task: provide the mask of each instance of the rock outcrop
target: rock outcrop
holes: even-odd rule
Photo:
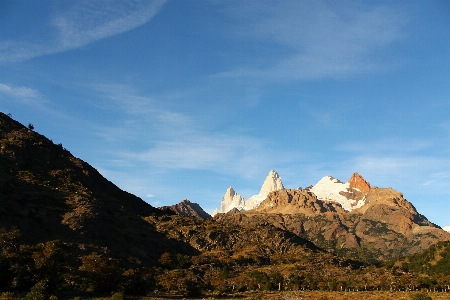
[[[351,189],[357,189],[362,193],[365,195],[369,193],[371,186],[370,188],[370,183],[365,180],[361,175],[355,172],[351,177],[348,182]]]
[[[259,194],[252,196],[245,201],[245,206],[244,210],[250,210],[258,207],[262,201],[264,201],[270,192],[279,190],[283,190],[284,188],[282,181],[278,173],[271,169],[265,180],[261,188]]]
[[[166,211],[171,211],[179,215],[193,217],[198,217],[202,219],[209,219],[212,217],[202,209],[199,204],[195,203],[192,202],[186,199],[182,201],[178,204],[177,204],[170,206],[166,206],[160,207],[161,210]]]
[[[230,186],[227,190],[224,196],[221,201],[221,205],[220,210],[221,213],[225,213],[228,212],[234,208],[236,208],[240,210],[244,209],[245,205],[245,199],[235,192],[233,188]]]
[[[338,203],[347,211],[351,211],[364,205],[365,203],[365,196],[370,192],[370,185],[362,176],[357,173],[354,173],[348,182],[344,183],[330,176],[325,176],[315,185],[309,190],[317,196],[318,199],[325,201],[333,201]]]
[[[221,201],[221,205],[220,212],[225,213],[229,212],[233,210],[241,211],[250,210],[255,208],[259,206],[261,202],[265,200],[267,196],[270,192],[284,189],[282,181],[278,173],[271,169],[261,188],[259,193],[250,197],[246,200],[234,191],[234,189],[230,186],[227,190],[224,196]]]

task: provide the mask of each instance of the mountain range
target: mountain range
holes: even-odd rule
[[[286,189],[276,171],[270,171],[258,194],[245,200],[229,186],[221,204],[221,211],[212,218],[197,204],[186,199],[175,205],[156,208],[137,197],[117,187],[86,162],[73,156],[67,149],[0,112],[0,291],[27,289],[42,282],[68,290],[110,292],[119,288],[134,291],[140,286],[145,290],[161,289],[165,290],[199,288],[233,292],[236,287],[243,290],[258,289],[264,284],[278,287],[281,281],[291,288],[322,288],[334,281],[333,288],[354,286],[390,289],[385,282],[393,282],[401,275],[406,286],[419,282],[419,276],[407,272],[407,267],[416,268],[424,260],[437,272],[448,265],[440,254],[448,252],[449,233],[432,223],[398,192],[390,188],[372,187],[361,175],[354,173],[346,183],[329,176],[322,178],[316,185],[303,189]],[[377,269],[380,263],[411,255],[415,259],[398,262],[404,269]],[[112,283],[94,282],[107,273]]]
[[[278,173],[271,169],[261,188],[259,193],[250,197],[246,200],[241,196],[235,192],[232,186],[229,187],[221,201],[220,213],[225,213],[231,211],[231,210],[244,211],[253,209],[259,206],[262,201],[266,199],[267,196],[270,192],[279,190],[284,189],[282,181]],[[215,215],[216,213],[212,214]]]
[[[314,185],[305,189],[284,189],[279,176],[275,171],[271,170],[265,181],[261,190],[267,192],[266,198],[258,205],[250,209],[245,206],[234,206],[242,203],[242,198],[237,198],[234,190],[230,187],[222,200],[222,207],[227,207],[228,213],[215,215],[215,219],[221,222],[259,226],[268,223],[311,241],[316,245],[324,249],[359,260],[383,261],[404,255],[410,255],[424,250],[440,241],[450,241],[450,234],[431,222],[417,211],[413,205],[405,199],[401,193],[389,188],[372,187],[360,174],[354,173],[347,182],[343,182],[330,176],[325,176]],[[279,184],[271,184],[275,179],[279,180]]]

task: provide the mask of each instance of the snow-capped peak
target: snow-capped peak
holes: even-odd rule
[[[442,229],[448,232],[450,232],[450,225],[443,227]]]
[[[238,208],[236,209],[241,210],[245,207],[245,202],[244,198],[234,191],[234,189],[230,186],[227,190],[223,198],[222,198],[220,211],[221,213],[225,213],[233,209],[234,208]]]
[[[325,201],[333,201],[339,203],[347,212],[360,207],[365,204],[365,194],[367,194],[370,189],[370,184],[363,179],[358,173],[354,173],[348,182],[344,183],[330,176],[325,176],[314,186],[309,190],[316,195],[318,199]],[[360,182],[359,184],[355,184],[355,181]]]
[[[267,196],[270,192],[279,190],[284,189],[284,187],[281,179],[279,175],[276,171],[272,170],[271,169],[265,180],[260,190],[259,194],[252,196],[246,200],[245,206],[245,210],[248,210],[253,209],[259,206],[261,202],[265,200]]]

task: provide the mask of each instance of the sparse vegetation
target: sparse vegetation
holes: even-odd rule
[[[375,258],[392,255],[355,239],[356,251],[343,247],[336,252],[337,239],[331,238],[335,233],[347,231],[356,236],[359,230],[346,226],[336,227],[328,232],[322,231],[334,221],[322,215],[312,218],[302,215],[287,215],[282,218],[277,214],[262,217],[235,214],[236,220],[219,218],[208,220],[164,214],[136,197],[121,190],[105,179],[93,168],[44,137],[19,124],[1,115],[0,178],[0,195],[2,202],[0,209],[0,299],[62,299],[106,296],[110,299],[123,299],[130,295],[159,295],[167,297],[234,296],[250,299],[279,299],[282,291],[287,298],[334,299],[393,299],[432,296],[435,291],[448,291],[450,284],[450,243],[441,243],[422,253],[396,260],[384,266]],[[363,230],[380,237],[388,234],[394,237],[389,242],[402,242],[394,231],[385,224],[369,220]],[[358,223],[359,217],[349,216],[350,222]],[[425,289],[429,294],[417,292]],[[316,245],[309,241],[316,238]]]

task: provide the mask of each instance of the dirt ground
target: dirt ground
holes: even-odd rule
[[[211,300],[215,299],[220,300],[236,299],[249,300],[257,300],[261,299],[276,300],[355,300],[359,299],[370,300],[380,300],[401,299],[410,300],[415,293],[399,292],[384,292],[380,291],[366,292],[333,292],[311,291],[298,291],[300,292],[264,293],[246,293],[217,297],[208,297],[208,296],[196,298],[188,298],[181,296],[160,296],[140,298],[141,299],[163,300],[172,299],[194,299]],[[432,292],[427,295],[434,300],[450,300],[450,293],[436,293]]]

